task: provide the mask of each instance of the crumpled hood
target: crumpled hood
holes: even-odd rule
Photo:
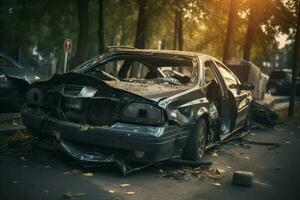
[[[164,84],[156,84],[150,81],[149,83],[145,83],[127,82],[119,81],[121,82],[115,81],[105,81],[105,83],[106,83],[112,87],[127,91],[152,100],[157,101],[158,101],[163,98],[171,96],[188,89],[191,87],[187,86],[185,86],[179,85],[181,86],[176,85]]]
[[[42,84],[52,83],[57,84],[61,84],[61,83],[78,85],[96,87],[96,88],[107,87],[111,87],[116,89],[121,90],[140,96],[153,101],[158,102],[162,99],[176,94],[190,88],[190,86],[183,86],[164,84],[156,84],[150,81],[149,83],[123,82],[125,81],[104,81],[98,78],[90,76],[85,74],[79,73],[66,73],[61,75],[55,74],[50,80],[43,82],[39,82]]]

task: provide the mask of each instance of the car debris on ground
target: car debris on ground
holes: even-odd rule
[[[270,128],[274,128],[274,125],[281,122],[278,121],[279,117],[277,113],[273,111],[265,105],[263,105],[260,103],[256,101],[252,101],[251,110],[251,115],[252,121],[260,125]]]
[[[244,186],[251,187],[253,183],[254,175],[252,172],[246,171],[235,171],[233,174],[232,183],[233,185]]]
[[[63,198],[66,199],[73,199],[79,197],[81,197],[87,194],[83,192],[68,192],[64,194],[63,193]]]

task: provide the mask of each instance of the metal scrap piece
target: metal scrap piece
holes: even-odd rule
[[[107,155],[97,152],[93,152],[93,154],[83,152],[76,148],[77,147],[61,139],[59,142],[60,146],[64,152],[75,159],[82,161],[92,162],[96,162],[107,163],[115,162],[115,158],[114,155]]]
[[[125,176],[133,172],[138,171],[145,168],[150,166],[154,164],[154,163],[141,164],[140,166],[136,167],[132,167],[124,160],[119,159],[121,160],[116,160],[116,162],[119,167],[119,168],[123,174]]]
[[[80,149],[70,143],[67,142],[62,139],[60,139],[59,143],[62,150],[67,154],[73,158],[77,160],[82,161],[97,163],[116,163],[124,176],[125,176],[133,172],[138,171],[147,167],[153,165],[153,163],[142,164],[136,167],[130,166],[124,159],[118,158],[113,154],[108,154],[110,155],[104,154],[99,152],[87,153],[80,151]]]

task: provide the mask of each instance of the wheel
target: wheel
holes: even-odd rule
[[[206,123],[204,119],[200,119],[196,125],[194,131],[191,133],[185,148],[182,158],[185,160],[189,160],[196,161],[201,159],[204,157],[207,141],[207,128]]]

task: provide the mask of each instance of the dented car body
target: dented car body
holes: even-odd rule
[[[250,90],[254,87],[249,84],[241,84],[231,71],[219,61],[210,56],[189,52],[146,50],[119,48],[107,51],[104,55],[92,59],[75,68],[72,72],[60,75],[55,75],[48,81],[32,84],[27,94],[26,103],[22,112],[22,119],[27,128],[33,132],[38,132],[39,137],[48,137],[55,138],[62,149],[74,158],[82,161],[99,162],[118,162],[126,160],[151,163],[176,158],[198,160],[203,156],[205,149],[245,126],[251,98]]]

